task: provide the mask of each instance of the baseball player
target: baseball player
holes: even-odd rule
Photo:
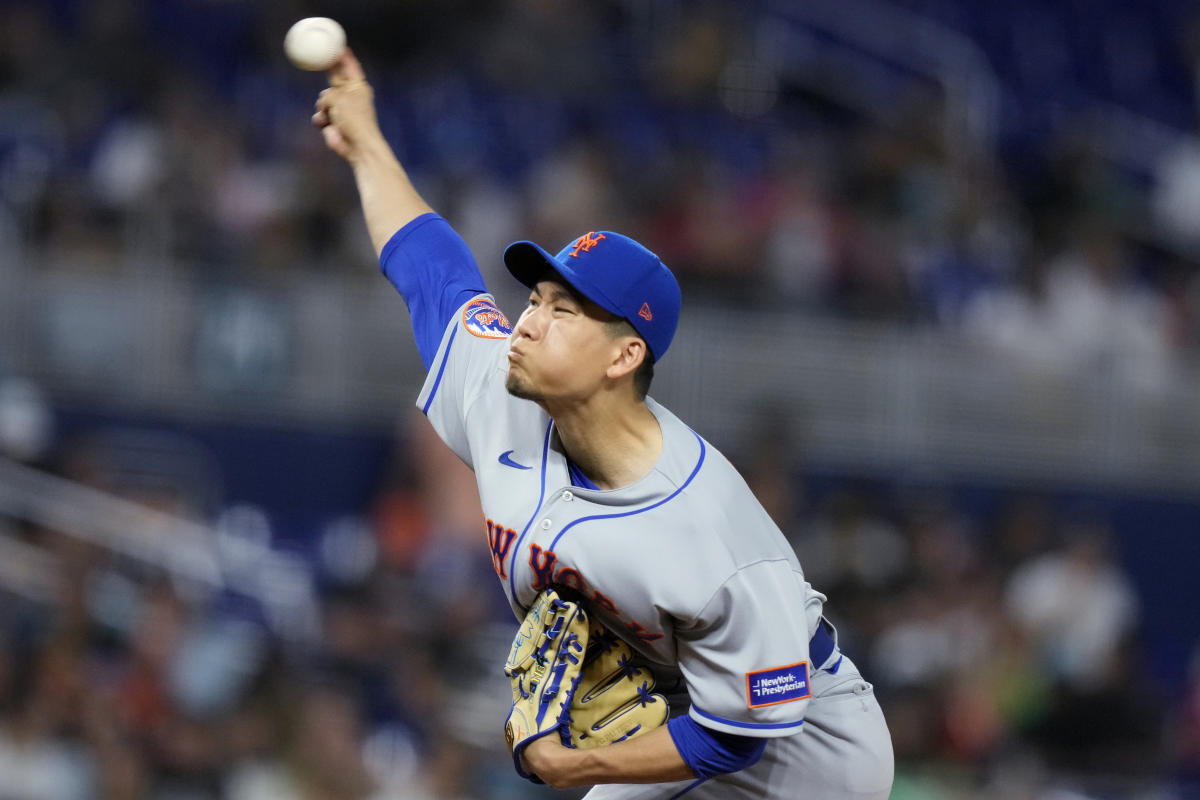
[[[529,302],[513,325],[495,304],[464,241],[419,197],[377,126],[371,88],[348,49],[320,95],[313,120],[330,148],[350,163],[384,274],[405,298],[428,375],[417,402],[445,443],[476,472],[494,570],[518,619],[546,587],[563,586],[586,598],[590,609],[665,680],[677,675],[687,696],[670,721],[634,739],[588,749],[573,749],[546,735],[518,752],[518,769],[557,787],[595,785],[588,798],[887,798],[893,780],[893,754],[886,724],[870,685],[836,645],[836,632],[821,618],[825,597],[807,583],[794,552],[726,458],[647,394],[655,363],[666,355],[675,332],[682,299],[675,278],[655,255],[633,240],[612,231],[588,231],[554,255],[531,242],[514,242],[504,253],[504,265],[529,291]]]

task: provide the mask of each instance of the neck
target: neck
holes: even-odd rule
[[[644,402],[598,393],[581,404],[548,404],[544,406],[553,418],[558,436],[567,455],[600,489],[618,489],[636,482],[651,470],[662,452],[662,433],[657,419]]]

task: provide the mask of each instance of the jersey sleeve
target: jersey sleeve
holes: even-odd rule
[[[761,737],[749,737],[739,734],[726,734],[698,724],[690,716],[682,715],[668,721],[669,732],[680,755],[698,778],[707,779],[716,775],[738,771],[754,765],[762,757],[767,741]]]
[[[441,439],[469,466],[475,466],[471,445],[472,420],[471,412],[478,399],[487,391],[503,391],[496,385],[505,379],[507,368],[505,357],[511,326],[490,295],[481,294],[474,296],[455,310],[445,328],[416,404],[428,419]]]
[[[676,629],[679,662],[692,704],[689,714],[696,722],[713,730],[746,736],[769,737],[789,736],[801,730],[810,695],[809,630],[805,606],[806,582],[787,559],[760,561],[741,568],[723,583],[692,623]]]
[[[419,216],[398,230],[385,245],[380,254],[380,264],[382,272],[402,296],[409,311],[417,348],[427,370],[431,368],[437,350],[452,314],[471,298],[485,292],[485,283],[472,254],[464,241],[444,219],[435,213],[427,213]]]

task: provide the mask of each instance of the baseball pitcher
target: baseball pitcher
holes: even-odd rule
[[[587,798],[887,798],[894,775],[890,736],[871,686],[837,646],[836,632],[821,616],[825,597],[810,586],[793,551],[731,464],[704,439],[647,395],[655,364],[668,353],[680,314],[681,293],[669,269],[643,245],[614,231],[589,231],[553,254],[528,240],[514,243],[503,252],[505,266],[529,290],[528,303],[513,324],[495,304],[463,239],[419,197],[377,126],[371,88],[349,49],[332,69],[313,118],[328,146],[351,165],[382,271],[408,304],[417,347],[429,372],[417,402],[441,438],[476,473],[493,566],[520,625],[504,668],[512,683],[513,707],[503,729],[521,776],[558,787],[594,785]]]

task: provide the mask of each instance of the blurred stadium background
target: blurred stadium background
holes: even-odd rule
[[[896,798],[1200,798],[1200,9],[1190,0],[1012,0],[1006,4],[926,0],[591,0],[414,0],[258,3],[238,0],[0,0],[0,796],[6,800],[378,797],[447,800],[553,797],[516,779],[499,736],[507,688],[497,669],[514,626],[491,573],[470,476],[433,437],[411,405],[423,376],[400,299],[377,273],[349,173],[307,122],[321,78],[289,67],[279,45],[293,20],[318,13],[340,19],[375,85],[383,126],[423,192],[463,232],[506,309],[521,301],[498,259],[506,241],[530,236],[553,248],[589,228],[619,228],[648,242],[680,275],[686,299],[681,339],[661,366],[654,393],[731,456],[793,542],[852,655],[876,682],[897,746]]]

